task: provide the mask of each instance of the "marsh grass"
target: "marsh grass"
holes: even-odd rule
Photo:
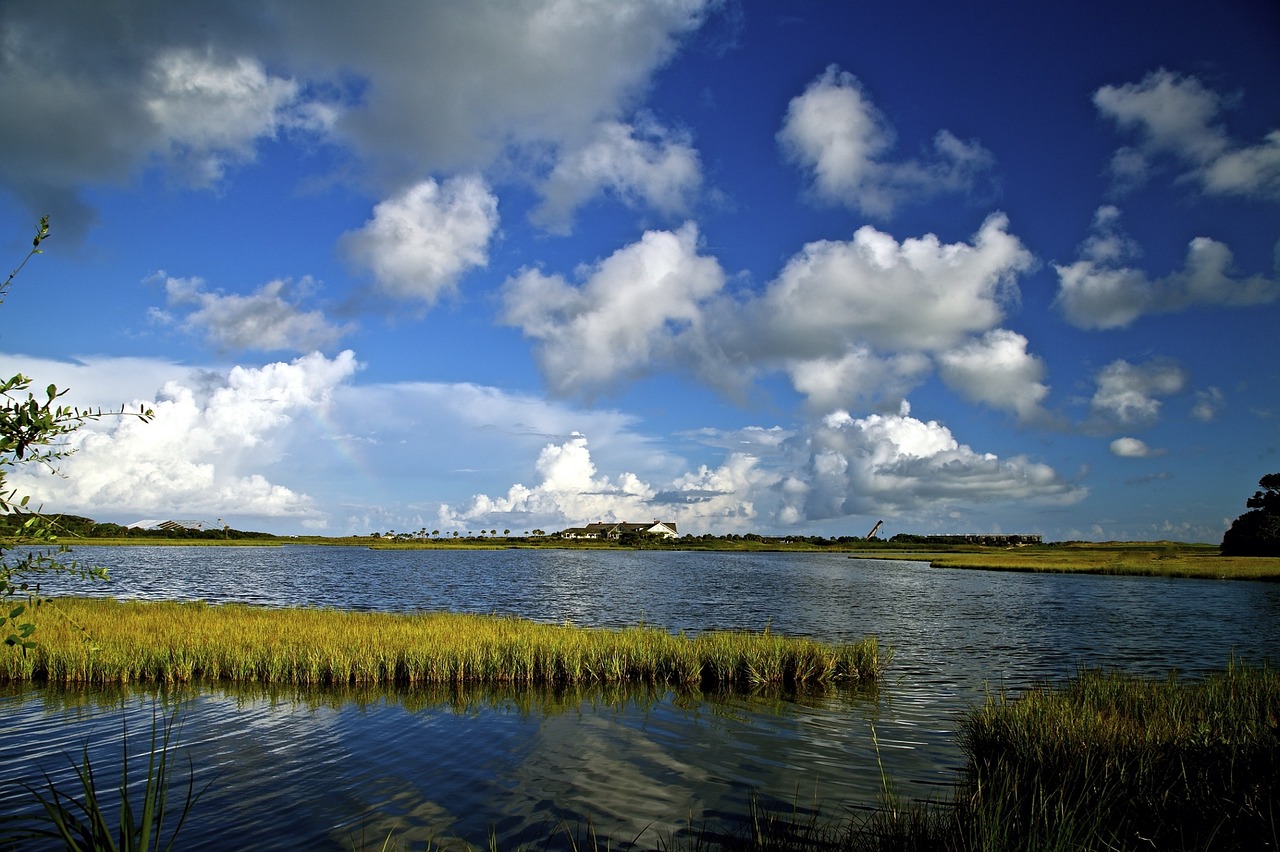
[[[1004,548],[958,548],[946,551],[886,548],[854,554],[850,558],[871,559],[897,559],[927,561],[932,567],[1050,573],[1076,573],[1127,576],[1280,581],[1280,558],[1220,556],[1217,546],[1168,542],[1118,543],[1053,545]]]
[[[1002,822],[1034,835],[1067,823],[1117,849],[1275,849],[1280,829],[1280,673],[1268,668],[1243,666],[1232,661],[1225,670],[1192,682],[1173,675],[1159,681],[1112,672],[1084,671],[1060,688],[1040,687],[1011,700],[997,696],[962,721],[960,741],[969,758],[966,782],[970,797],[964,806],[979,816],[997,806]]]
[[[40,646],[25,653],[8,649],[0,652],[0,681],[104,685],[203,681],[328,686],[372,684],[415,687],[436,684],[568,685],[601,683],[658,684],[714,690],[760,686],[807,688],[875,681],[884,663],[875,637],[840,646],[766,632],[711,632],[690,636],[642,626],[614,630],[543,624],[509,616],[438,613],[405,614],[306,609],[277,609],[240,605],[63,598],[42,609],[38,624]]]

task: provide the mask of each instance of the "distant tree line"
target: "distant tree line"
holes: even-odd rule
[[[109,522],[100,523],[86,517],[71,515],[48,515],[47,518],[55,535],[73,538],[136,538],[210,540],[248,540],[277,538],[271,533],[236,530],[228,527],[212,529],[190,529],[178,527],[165,529],[140,529]],[[0,536],[12,535],[21,529],[26,520],[25,513],[16,512],[0,517]]]
[[[931,535],[903,534],[894,535],[889,541],[894,544],[945,544],[949,545],[966,544],[974,544],[986,546],[1000,546],[1042,544],[1042,536],[1038,534],[951,534]]]

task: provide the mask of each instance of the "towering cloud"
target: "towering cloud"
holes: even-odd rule
[[[266,473],[289,450],[288,428],[299,415],[326,410],[335,389],[355,372],[358,364],[349,350],[332,359],[316,354],[255,368],[235,367],[224,375],[191,375],[185,381],[169,380],[153,399],[136,400],[125,408],[135,410],[143,403],[155,412],[151,423],[127,416],[93,422],[71,436],[68,448],[74,452],[59,465],[65,477],[39,469],[17,470],[8,480],[18,489],[61,511],[97,514],[107,507],[127,507],[134,512],[169,516],[234,513],[261,518],[288,517],[320,521],[321,517],[309,496],[270,480]]]
[[[801,525],[858,515],[940,516],[956,505],[1016,502],[1067,504],[1083,499],[1085,490],[1064,480],[1050,467],[1021,456],[1006,459],[962,445],[944,425],[911,417],[906,403],[897,414],[857,418],[838,410],[799,430],[744,430],[731,436],[734,448],[718,466],[701,465],[659,485],[627,472],[614,477],[599,474],[589,454],[585,436],[575,434],[565,443],[545,445],[535,466],[539,480],[534,486],[513,485],[502,498],[476,494],[464,509],[443,506],[438,520],[448,526],[566,525],[601,519],[613,521],[657,517],[676,521],[684,532],[746,530],[775,525]]]

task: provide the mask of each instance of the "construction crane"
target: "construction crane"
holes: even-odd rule
[[[875,537],[875,535],[882,525],[884,521],[878,520],[876,524],[867,536],[865,540],[870,540]]]

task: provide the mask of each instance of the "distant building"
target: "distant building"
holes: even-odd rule
[[[148,519],[138,521],[127,525],[127,529],[176,532],[185,531],[201,531],[219,529],[223,528],[204,521],[194,520],[162,520]]]
[[[661,522],[656,520],[650,523],[591,523],[581,527],[568,528],[560,532],[560,538],[575,539],[617,540],[625,533],[656,535],[665,539],[673,539],[679,537],[675,522]]]
[[[891,543],[956,544],[972,544],[984,546],[1005,546],[1038,545],[1043,543],[1041,534],[953,534],[931,535],[899,534],[890,539]]]

